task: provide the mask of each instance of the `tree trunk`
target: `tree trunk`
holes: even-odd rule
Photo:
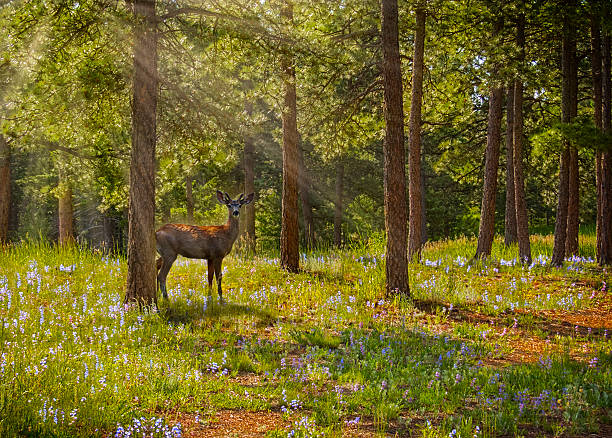
[[[158,93],[157,44],[155,0],[134,0],[134,13],[136,17],[133,74],[132,133],[129,185],[128,242],[128,267],[125,303],[138,303],[141,308],[157,305],[156,286],[155,242],[155,159],[156,137],[156,116]]]
[[[425,173],[421,170],[421,182],[420,180],[421,188],[421,213],[422,211],[421,217],[422,221],[421,228],[421,247],[424,246],[428,239],[427,226],[426,214],[427,210],[426,208],[425,183]],[[423,170],[423,164],[420,169]]]
[[[336,165],[335,203],[334,224],[334,243],[337,248],[342,247],[342,229],[343,207],[343,195],[344,165],[340,157]]]
[[[104,252],[109,254],[117,251],[116,230],[115,217],[111,214],[111,210],[105,211],[102,216],[103,228],[102,248]]]
[[[569,164],[569,190],[568,209],[566,239],[566,256],[578,255],[579,212],[579,174],[578,151],[576,145],[570,143]],[[569,32],[570,36],[569,40],[570,84],[570,122],[574,120],[577,115],[578,94],[577,71],[576,46],[576,28],[573,17],[575,13],[573,2],[570,2],[572,8],[570,20],[571,27]]]
[[[59,215],[59,236],[58,243],[61,245],[68,245],[74,243],[75,239],[74,226],[73,199],[71,185],[64,177],[60,177],[58,207]]]
[[[415,257],[419,259],[422,246],[422,233],[423,219],[422,202],[423,194],[421,190],[421,121],[424,56],[424,46],[426,13],[423,3],[417,5],[412,80],[411,106],[409,120],[409,244],[408,257],[410,261]]]
[[[298,140],[299,176],[299,195],[301,202],[304,227],[305,242],[308,249],[313,249],[315,244],[314,225],[310,192],[310,181],[307,168],[305,164],[303,149]]]
[[[524,183],[522,154],[523,156],[523,83],[521,79],[517,78],[514,83],[514,121],[513,128],[514,146],[513,154],[514,168],[515,190],[515,198],[517,222],[517,234],[519,250],[519,258],[522,263],[531,263],[531,251],[529,237],[527,209]],[[524,47],[525,43],[524,20],[524,16],[520,15],[517,25],[517,44],[521,49],[520,60],[521,66],[524,61]]]
[[[601,229],[602,215],[602,179],[603,159],[603,155],[602,151],[598,150],[595,152],[596,188],[596,257],[598,260],[601,250],[600,246],[602,241]]]
[[[505,245],[509,246],[517,241],[516,209],[515,200],[513,151],[514,108],[514,95],[513,82],[509,86],[507,94],[506,134],[505,138],[506,154],[506,195],[505,218]]]
[[[567,227],[566,236],[566,256],[578,255],[579,210],[579,174],[578,151],[575,145],[571,145],[569,150],[568,177],[568,188],[569,192],[568,203]]]
[[[254,154],[254,138],[249,134],[247,134],[244,140],[244,190],[245,196],[255,191],[254,176],[255,159]],[[244,235],[247,247],[250,252],[254,254],[256,241],[255,230],[255,202],[252,202],[244,206]],[[252,106],[249,102],[246,108],[247,114],[251,115],[252,111]]]
[[[555,230],[552,262],[553,266],[561,266],[565,258],[566,243],[567,237],[567,226],[568,210],[570,194],[569,186],[570,182],[570,145],[567,140],[563,140],[563,150],[561,154],[557,214],[555,225]],[[572,114],[572,70],[572,31],[568,12],[566,9],[563,24],[562,57],[562,92],[561,115],[563,123],[570,123]]]
[[[494,235],[495,211],[496,203],[497,181],[497,177],[499,161],[501,130],[501,118],[502,114],[501,107],[502,95],[503,91],[501,86],[496,86],[491,90],[489,106],[487,142],[485,160],[485,171],[480,223],[478,240],[476,254],[476,258],[487,258],[491,253]]]
[[[594,122],[597,129],[603,130],[602,119],[602,65],[600,19],[598,11],[593,11],[590,16],[591,44],[591,61],[594,113]],[[601,240],[602,202],[602,150],[596,150],[595,164],[596,172],[597,215],[596,220],[596,234],[597,256],[599,260]]]
[[[187,220],[189,224],[193,223],[194,219],[194,211],[193,188],[193,178],[190,174],[185,177],[185,184],[186,204]]]
[[[398,9],[397,0],[382,0],[382,37],[384,97],[385,136],[383,145],[384,167],[384,200],[386,243],[386,288],[387,294],[398,294],[410,295],[409,288],[407,265],[407,223],[405,173],[404,119],[403,112],[402,83],[398,36]]]
[[[0,245],[7,244],[9,241],[9,226],[10,216],[11,194],[11,170],[10,166],[11,160],[11,154],[10,147],[4,136],[0,133]]]
[[[281,254],[281,267],[290,272],[297,272],[299,268],[299,237],[298,214],[298,162],[299,158],[298,143],[295,73],[291,48],[287,47],[281,57],[281,66],[284,89],[284,101],[282,117],[283,167],[282,209],[280,250]],[[281,11],[281,17],[286,24],[290,25],[293,19],[293,7],[290,1],[286,0]]]
[[[602,155],[601,180],[602,202],[602,210],[600,255],[598,261],[600,265],[612,265],[612,151],[606,150]],[[610,31],[607,30],[602,39],[602,124],[604,132],[609,134],[612,133],[612,121],[611,112],[612,104],[611,97],[612,93],[611,68],[611,42]]]
[[[502,105],[503,87],[499,84],[493,84],[491,88],[489,101],[487,139],[485,158],[485,163],[484,182],[480,222],[477,246],[475,258],[485,258],[490,256],[492,248],[494,233],[496,199],[501,135]],[[494,39],[501,30],[502,23],[497,20],[493,33]],[[492,73],[493,79],[497,77],[498,66],[495,66]]]
[[[555,225],[554,241],[552,259],[551,264],[558,267],[562,265],[565,257],[565,250],[567,215],[567,209],[569,201],[569,149],[566,144],[561,153],[560,164],[559,189],[557,209],[557,215]]]

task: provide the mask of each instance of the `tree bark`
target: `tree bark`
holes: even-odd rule
[[[421,166],[421,176],[420,180],[421,190],[421,213],[422,211],[421,217],[422,221],[421,226],[421,247],[423,247],[428,240],[427,225],[427,216],[426,214],[427,210],[426,206],[425,185],[425,174],[422,169],[423,169],[423,165]],[[422,159],[422,163],[423,164],[423,159],[423,155],[421,155]]]
[[[578,151],[575,145],[571,145],[569,150],[568,177],[568,188],[569,192],[568,207],[566,241],[566,256],[578,255],[579,209],[579,174]]]
[[[552,259],[551,263],[555,266],[562,266],[565,257],[567,234],[567,227],[568,209],[570,197],[570,145],[567,140],[563,140],[563,149],[561,154],[557,212]],[[563,21],[562,57],[562,92],[561,115],[563,123],[570,123],[572,115],[572,77],[572,28],[568,12],[566,9]]]
[[[342,230],[343,208],[343,194],[344,172],[344,164],[341,157],[336,164],[335,199],[334,226],[334,244],[339,249],[342,245]]]
[[[421,182],[421,123],[423,84],[424,50],[426,13],[423,3],[419,3],[416,10],[416,22],[413,63],[411,105],[409,120],[409,242],[408,257],[411,261],[415,256],[419,260],[422,246],[422,239],[423,213],[422,209],[423,197]]]
[[[562,266],[565,256],[566,225],[567,223],[567,210],[569,199],[569,148],[564,146],[561,156],[560,161],[559,194],[557,208],[557,215],[555,223],[555,229],[553,251],[551,264],[554,266]]]
[[[515,200],[514,174],[513,151],[514,107],[514,94],[513,83],[511,83],[508,89],[507,96],[506,131],[505,139],[506,153],[506,195],[505,218],[505,245],[508,246],[517,242],[516,207]]]
[[[578,151],[575,144],[570,144],[569,163],[569,190],[568,209],[566,239],[566,256],[574,255],[578,255],[579,211],[579,174]],[[574,120],[577,116],[578,92],[577,66],[576,49],[576,27],[573,17],[575,13],[573,1],[570,0],[571,13],[570,20],[569,42],[570,82],[570,122]]]
[[[247,134],[244,140],[244,190],[245,196],[255,191],[254,177],[255,159],[254,148],[255,150],[254,140],[251,134]],[[252,202],[244,206],[244,234],[247,247],[250,252],[254,253],[256,245],[255,226],[255,202]],[[249,102],[246,106],[246,111],[250,116],[252,112],[252,106]]]
[[[600,252],[598,260],[600,265],[612,265],[612,151],[606,150],[602,155],[601,179],[602,203],[601,239]],[[611,42],[610,31],[607,29],[602,39],[602,126],[605,133],[612,134],[612,119],[611,115],[612,103],[611,97],[612,93],[611,66]]]
[[[515,194],[517,233],[519,252],[519,258],[522,263],[531,263],[531,250],[529,236],[527,209],[524,184],[523,165],[523,84],[522,79],[518,78],[514,80],[514,119],[513,130],[514,144],[513,151]],[[524,61],[525,31],[525,20],[523,15],[520,15],[517,25],[517,44],[521,50],[519,61],[522,65]]]
[[[9,240],[10,204],[11,206],[11,170],[10,166],[11,162],[11,154],[10,147],[5,137],[0,133],[0,245],[7,244]]]
[[[112,253],[118,250],[117,246],[116,235],[117,230],[116,229],[115,217],[111,213],[111,209],[102,214],[103,229],[102,248],[105,253]]]
[[[485,163],[484,182],[480,221],[477,248],[475,258],[484,258],[489,257],[491,253],[494,235],[496,200],[501,134],[502,104],[503,89],[501,84],[493,84],[491,88],[489,101],[487,139],[485,158]],[[494,39],[501,30],[502,22],[496,21],[493,35]],[[497,77],[498,66],[495,66],[492,73],[493,79]]]
[[[299,237],[298,214],[298,162],[299,158],[298,143],[295,73],[293,59],[290,48],[286,48],[281,57],[281,66],[284,91],[284,101],[282,117],[283,169],[282,210],[280,251],[281,249],[281,267],[290,272],[297,272],[299,268]],[[293,6],[290,1],[286,0],[281,11],[281,17],[287,26],[291,25],[293,18]]]
[[[495,212],[497,185],[497,176],[499,163],[501,122],[501,116],[502,86],[496,86],[491,91],[489,105],[489,114],[486,151],[485,158],[485,169],[483,195],[481,207],[481,214],[479,232],[476,254],[476,258],[487,258],[491,253],[494,235]]]
[[[598,150],[595,153],[596,187],[596,257],[598,260],[601,250],[600,246],[602,241],[601,229],[602,215],[602,179],[603,159],[603,155],[602,151]]]
[[[72,187],[65,177],[60,176],[60,182],[59,187],[60,191],[58,200],[59,222],[58,230],[59,234],[58,243],[61,245],[68,245],[74,243],[75,239],[74,226],[74,217]]]
[[[594,123],[597,129],[603,131],[602,116],[602,65],[601,42],[601,23],[599,11],[593,11],[590,16],[591,46],[591,62],[594,114]],[[596,195],[597,203],[596,234],[597,256],[598,260],[601,251],[600,244],[601,246],[602,195],[602,150],[596,150],[595,164],[596,172]]]
[[[125,303],[137,303],[141,308],[157,305],[156,286],[155,242],[155,159],[156,137],[156,115],[158,95],[157,43],[155,0],[134,0],[134,12],[137,22],[135,26],[134,62],[133,73],[132,134],[129,185],[128,241],[128,267]]]
[[[185,177],[185,186],[186,204],[187,220],[189,224],[193,223],[194,219],[194,211],[193,188],[193,178],[190,174]]]
[[[305,240],[306,246],[309,249],[313,249],[315,244],[314,223],[311,200],[310,181],[308,170],[305,163],[303,150],[298,138],[299,178],[299,196],[301,201]]]
[[[407,223],[405,173],[404,119],[403,108],[401,67],[398,36],[398,9],[397,0],[382,0],[381,10],[383,65],[385,134],[383,146],[384,166],[384,200],[386,243],[386,288],[387,294],[399,294],[410,295],[409,288],[407,265]]]

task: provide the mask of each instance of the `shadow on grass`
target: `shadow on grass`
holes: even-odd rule
[[[441,301],[432,299],[424,299],[412,298],[412,305],[417,309],[425,313],[434,314],[441,309],[449,305]],[[459,307],[458,305],[454,305],[455,309]]]
[[[522,311],[506,311],[496,315],[491,315],[475,311],[465,304],[454,304],[452,312],[447,317],[458,322],[465,321],[471,323],[484,323],[493,324],[500,327],[507,327],[512,326],[515,318],[517,322],[516,327],[526,330],[538,330],[550,336],[559,335],[567,337],[585,336],[602,337],[607,336],[607,328],[593,324],[573,323],[563,319],[563,315],[559,315],[557,318],[544,314]],[[444,308],[448,309],[449,304],[436,300],[424,299],[414,299],[413,304],[415,308],[427,314],[436,315]]]
[[[585,336],[601,337],[602,338],[607,336],[607,331],[605,327],[597,326],[595,324],[575,323],[562,319],[563,315],[556,318],[530,313],[519,313],[517,317],[519,327],[531,329],[537,329],[545,333],[550,336],[559,335],[568,337]],[[510,312],[508,315],[513,316]]]
[[[160,316],[169,323],[176,324],[186,324],[205,319],[212,320],[217,320],[245,315],[250,315],[259,319],[257,327],[272,325],[276,319],[276,315],[268,311],[252,306],[240,304],[224,302],[220,302],[210,296],[203,299],[194,299],[186,301],[182,300],[178,301],[170,301],[160,306]]]
[[[312,277],[316,280],[322,280],[328,282],[345,285],[346,284],[352,284],[357,281],[357,278],[353,278],[349,275],[345,273],[339,272],[332,272],[320,270],[306,269],[300,269],[300,273],[308,275]]]

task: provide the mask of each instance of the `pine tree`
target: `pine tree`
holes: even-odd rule
[[[397,0],[382,0],[382,36],[384,93],[385,137],[383,145],[384,167],[384,197],[386,244],[386,290],[388,294],[400,294],[409,295],[409,289],[407,265],[407,232],[406,228],[407,217],[405,191],[405,164],[404,125],[401,68],[398,37],[398,11]]]

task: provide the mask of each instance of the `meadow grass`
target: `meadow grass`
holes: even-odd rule
[[[500,436],[581,434],[606,430],[612,422],[612,343],[606,329],[611,322],[607,272],[594,266],[594,236],[581,236],[582,253],[559,269],[548,266],[552,236],[532,236],[533,265],[519,265],[516,247],[505,248],[498,239],[489,261],[472,261],[476,241],[466,238],[430,243],[425,248],[422,262],[410,264],[411,298],[384,295],[384,242],[377,240],[341,250],[326,250],[301,255],[301,273],[289,274],[280,269],[277,257],[234,255],[224,261],[224,305],[208,292],[205,261],[178,259],[168,276],[169,301],[160,300],[158,311],[140,312],[122,306],[127,261],[76,247],[59,248],[38,242],[0,248],[0,436],[55,436],[212,436],[211,428],[229,411],[274,416],[274,424],[262,425],[261,436]]]

